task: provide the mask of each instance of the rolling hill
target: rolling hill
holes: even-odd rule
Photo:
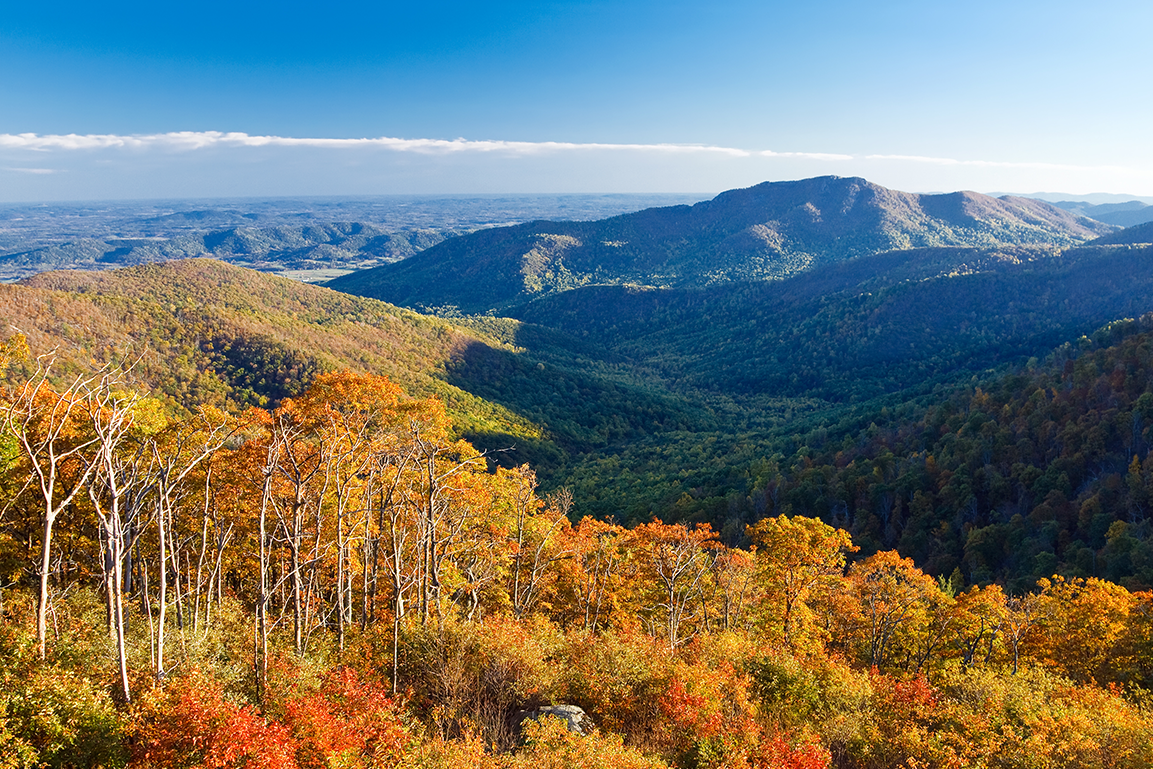
[[[503,346],[494,336],[371,300],[357,298],[213,260],[189,259],[100,272],[66,271],[43,273],[15,285],[0,285],[0,314],[9,330],[22,332],[36,354],[56,348],[63,370],[100,364],[116,356],[144,355],[135,371],[154,393],[178,408],[203,403],[236,410],[255,405],[268,406],[303,391],[317,372],[341,368],[387,374],[414,395],[438,395],[451,406],[460,431],[481,428],[529,436],[539,435],[539,428],[501,408],[482,401],[444,382],[443,372],[468,346]]]

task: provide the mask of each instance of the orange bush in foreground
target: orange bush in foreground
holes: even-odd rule
[[[401,711],[385,688],[378,683],[360,680],[355,671],[347,667],[329,672],[323,679],[321,689],[289,700],[285,703],[286,721],[298,743],[297,757],[300,769],[325,769],[338,766],[348,769],[359,767],[394,767],[399,765],[410,746],[412,738],[401,717]]]
[[[262,718],[252,706],[241,706],[227,700],[219,684],[209,677],[195,671],[146,694],[135,715],[133,726],[132,765],[144,769],[171,769],[201,767],[208,769],[297,769],[296,742],[286,726]]]

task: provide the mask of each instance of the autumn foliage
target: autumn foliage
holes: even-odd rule
[[[194,672],[149,693],[136,711],[132,727],[134,763],[141,767],[169,768],[184,767],[206,767],[210,769],[230,769],[249,766],[264,769],[296,769],[296,742],[287,726],[264,719],[252,705],[240,705],[226,699],[220,685],[208,676]]]
[[[501,468],[454,432],[441,401],[411,398],[386,378],[332,372],[270,411],[171,413],[132,389],[127,371],[111,370],[60,392],[47,376],[9,395],[0,493],[8,494],[2,554],[14,563],[0,621],[0,769],[44,765],[306,769],[390,767],[652,767],[786,769],[913,767],[1133,767],[1153,765],[1153,725],[1145,692],[1153,685],[1153,614],[1150,596],[1098,578],[1051,575],[1027,591],[930,576],[894,550],[859,554],[848,532],[806,515],[768,516],[749,526],[749,549],[729,548],[709,526],[652,521],[630,528],[581,516],[564,488],[543,495],[530,467]],[[582,736],[553,721],[521,723],[521,712],[554,702],[579,705],[596,726]],[[38,493],[23,481],[35,475],[56,484]]]

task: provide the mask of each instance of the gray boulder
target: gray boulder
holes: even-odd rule
[[[593,722],[580,706],[564,704],[542,706],[534,709],[518,711],[515,718],[516,728],[519,733],[525,722],[530,720],[538,721],[546,717],[554,717],[562,720],[566,723],[568,731],[583,735],[588,734],[594,727]]]

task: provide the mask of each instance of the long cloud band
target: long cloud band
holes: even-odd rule
[[[1125,172],[1129,169],[1112,166],[1081,166],[1051,163],[966,160],[908,155],[871,155],[857,156],[833,153],[779,152],[768,150],[753,150],[707,145],[661,143],[655,144],[543,142],[507,141],[500,140],[369,138],[343,138],[256,136],[241,132],[185,131],[139,135],[93,134],[0,134],[0,149],[40,152],[119,149],[144,150],[193,151],[214,148],[294,147],[336,149],[377,149],[424,154],[493,153],[513,155],[538,155],[562,152],[615,151],[679,154],[711,154],[738,158],[743,157],[791,158],[825,161],[890,161],[946,165],[1063,170],[1104,170]]]

